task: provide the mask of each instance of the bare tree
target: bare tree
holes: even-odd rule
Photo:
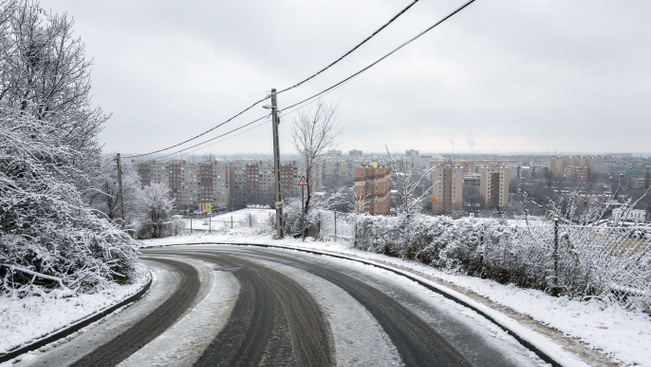
[[[385,146],[392,167],[391,176],[392,187],[397,191],[397,202],[396,208],[399,214],[408,216],[420,212],[423,206],[423,201],[430,192],[433,186],[438,182],[419,193],[421,184],[425,180],[432,170],[432,168],[427,169],[421,174],[416,172],[413,161],[398,155],[392,155],[389,150],[388,146]]]
[[[68,146],[83,153],[77,158],[76,165],[85,170],[95,165],[89,163],[98,160],[100,147],[97,137],[103,124],[108,118],[99,107],[92,105],[90,91],[91,87],[90,70],[91,62],[85,59],[85,50],[80,38],[73,38],[73,21],[65,15],[47,13],[36,3],[29,1],[12,2],[0,3],[0,65],[0,104],[27,112],[40,121],[46,121],[61,133],[57,138],[59,144]]]
[[[294,128],[291,139],[293,145],[302,159],[305,167],[304,175],[308,183],[306,200],[305,205],[305,212],[309,210],[312,193],[313,182],[317,160],[326,152],[336,147],[337,138],[341,131],[337,122],[336,105],[328,104],[320,100],[316,102],[316,107],[313,111],[299,112],[298,119],[294,119]]]
[[[86,199],[91,207],[102,213],[111,221],[115,223],[121,222],[118,191],[117,164],[115,158],[105,158],[101,160],[101,165],[96,174],[90,178],[90,188],[86,196]],[[124,162],[122,168],[123,193],[124,199],[125,224],[127,228],[131,228],[138,214],[138,199],[142,192],[140,180],[138,174],[134,165],[128,162]]]
[[[372,194],[363,195],[355,193],[354,189],[350,194],[349,209],[355,213],[359,214],[367,212],[371,203],[371,198]]]

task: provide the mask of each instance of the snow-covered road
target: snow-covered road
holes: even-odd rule
[[[160,366],[227,365],[243,360],[270,365],[305,365],[306,361],[345,366],[356,365],[391,366],[402,365],[428,365],[537,366],[546,364],[500,329],[473,312],[411,281],[384,270],[351,261],[287,250],[223,245],[200,245],[196,246],[176,246],[145,250],[144,255],[155,276],[153,287],[142,300],[120,312],[55,345],[25,356],[16,365],[34,366],[79,364],[135,366],[152,365]],[[175,302],[178,306],[165,310],[166,318],[149,323],[142,321],[155,316],[161,305]],[[249,313],[246,309],[260,309],[261,314]],[[176,300],[180,291],[184,291],[185,298]],[[200,284],[192,291],[193,278]],[[157,322],[163,324],[164,330],[158,330]],[[193,268],[183,270],[180,264]],[[243,301],[248,293],[249,304]]]

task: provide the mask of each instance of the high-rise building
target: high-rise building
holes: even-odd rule
[[[460,167],[455,167],[449,166],[447,167],[437,167],[432,170],[433,193],[432,196],[432,212],[439,214],[448,214],[454,211],[459,211],[463,209],[462,196],[462,190],[464,179],[464,169]]]
[[[589,174],[589,169],[587,166],[573,165],[569,165],[564,167],[564,177],[568,180],[573,181],[577,181],[586,182],[588,178]]]
[[[589,156],[585,157],[566,157],[555,157],[557,156],[549,158],[549,169],[552,175],[557,178],[562,177],[565,173],[565,166],[582,166],[587,167],[588,176],[592,173],[593,168],[594,158]]]
[[[349,150],[349,156],[352,157],[362,157],[363,155],[363,154],[362,150],[351,149],[353,150]]]
[[[136,164],[141,186],[148,186],[154,183],[159,184],[163,184],[169,186],[169,175],[166,164],[161,162],[155,161],[149,161],[145,162],[138,162],[133,164]]]
[[[481,168],[481,185],[480,190],[481,204],[483,208],[503,210],[507,206],[509,199],[509,190],[510,168],[502,167]]]
[[[231,206],[235,208],[240,208],[252,204],[273,206],[275,198],[275,180],[273,163],[261,161],[249,162],[243,161],[231,162]],[[298,170],[298,162],[293,161],[282,163],[280,169],[281,186],[283,198],[297,196],[299,179]]]
[[[199,204],[203,204],[210,203],[213,210],[228,207],[230,203],[230,187],[229,166],[218,161],[207,161],[199,164]]]
[[[169,175],[169,180],[170,198],[174,200],[175,205],[178,210],[196,210],[200,201],[199,188],[198,166],[185,160],[171,161],[167,164]]]
[[[359,208],[360,212],[368,213],[372,215],[388,215],[391,207],[391,182],[390,177],[391,167],[379,167],[376,165],[367,165],[369,166],[355,168],[355,184],[354,189],[355,193],[355,197],[364,202],[364,205]]]

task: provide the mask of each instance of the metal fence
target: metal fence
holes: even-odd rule
[[[525,288],[541,289],[551,294],[583,298],[612,298],[633,308],[649,310],[651,299],[651,228],[643,226],[618,227],[600,226],[583,226],[563,224],[553,221],[537,222],[531,225],[509,224],[503,221],[467,219],[453,220],[447,217],[414,216],[408,219],[404,217],[374,217],[336,213],[336,239],[349,241],[357,248],[389,255],[417,260],[437,267],[495,280],[502,283],[512,283]],[[335,213],[323,212],[321,216],[321,238],[328,240],[335,238]]]
[[[271,218],[273,214],[266,211],[260,211],[259,213],[253,212],[234,212],[231,214],[223,214],[218,216],[202,218],[188,218],[184,219],[185,223],[185,227],[184,231],[188,234],[196,232],[224,232],[230,230],[248,228],[260,230],[264,230],[269,229]]]

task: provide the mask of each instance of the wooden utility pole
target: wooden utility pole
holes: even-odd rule
[[[122,171],[121,166],[121,158],[120,153],[117,153],[117,168],[118,190],[118,197],[120,210],[121,224],[121,229],[124,230],[125,228],[124,201],[123,198]]]
[[[284,204],[282,197],[280,166],[279,139],[278,129],[279,121],[276,94],[276,90],[275,88],[271,90],[271,104],[272,114],[273,136],[274,169],[275,179],[275,195],[276,217],[276,228],[278,237],[283,239],[284,235],[283,208]]]

